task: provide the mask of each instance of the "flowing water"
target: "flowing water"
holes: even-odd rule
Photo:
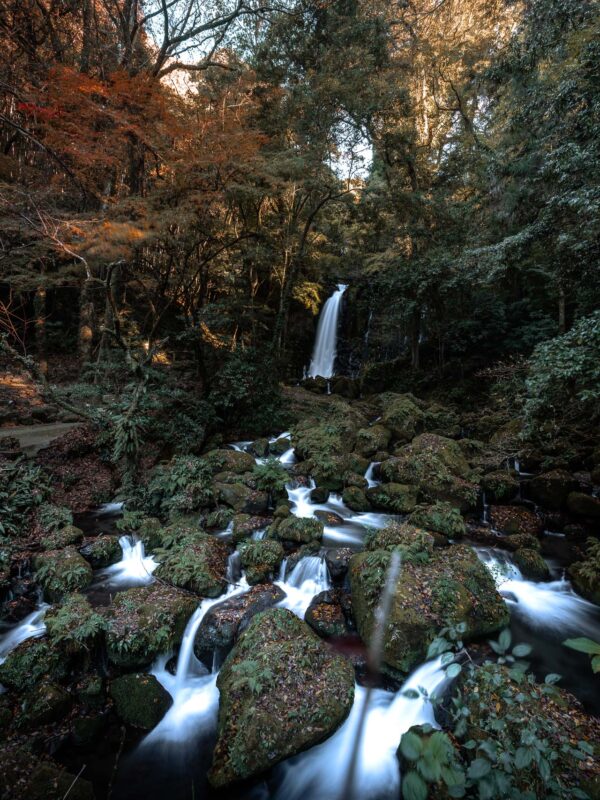
[[[135,536],[122,536],[119,540],[122,550],[122,560],[98,572],[98,581],[107,587],[121,590],[132,587],[146,585],[153,582],[152,574],[159,565],[153,556],[146,556],[143,542]]]
[[[309,377],[314,378],[318,377],[331,378],[334,374],[335,362],[337,350],[337,331],[342,298],[348,285],[338,284],[338,288],[327,301],[324,305],[319,319],[312,358],[308,373]]]
[[[51,607],[48,604],[41,602],[37,609],[24,618],[21,622],[8,628],[3,634],[0,634],[0,664],[4,662],[9,653],[24,641],[44,635],[46,628],[44,621],[45,612]]]
[[[372,488],[380,485],[381,481],[377,480],[373,477],[375,469],[379,466],[381,462],[371,462],[368,467],[365,473],[364,477],[367,482],[368,488]]]

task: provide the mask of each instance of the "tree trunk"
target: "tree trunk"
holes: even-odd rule
[[[559,295],[558,316],[559,330],[560,334],[564,334],[566,331],[566,297],[564,289],[562,286],[559,286]]]
[[[411,367],[418,370],[420,366],[420,332],[421,312],[420,308],[414,311],[412,316],[411,333]]]
[[[46,288],[42,286],[35,291],[33,301],[36,355],[40,371],[46,376],[48,369],[47,359],[46,326],[46,316],[47,312],[46,303]]]
[[[93,17],[92,0],[82,0],[82,47],[80,57],[80,68],[81,72],[86,74],[90,71],[90,67],[92,48],[92,29]]]
[[[79,330],[78,334],[79,346],[80,366],[83,367],[90,362],[94,336],[94,307],[91,294],[90,282],[85,281],[82,287],[80,295],[80,303]]]

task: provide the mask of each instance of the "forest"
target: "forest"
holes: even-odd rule
[[[600,800],[600,0],[0,0],[0,800],[507,800]]]

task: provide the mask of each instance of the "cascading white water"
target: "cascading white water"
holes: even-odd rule
[[[364,477],[367,482],[368,488],[379,486],[381,482],[373,478],[374,469],[379,466],[381,462],[371,462],[368,467],[365,473]]]
[[[365,799],[394,800],[399,796],[400,776],[396,752],[402,735],[413,725],[427,723],[437,727],[431,703],[421,695],[414,700],[403,695],[408,690],[426,689],[428,697],[441,690],[446,680],[440,658],[419,666],[396,694],[378,689],[373,690],[359,747],[353,787],[353,797]],[[275,779],[277,787],[275,794],[276,800],[304,800],[317,797],[321,800],[340,800],[365,698],[366,688],[356,685],[354,702],[349,716],[336,733],[324,742],[293,758],[276,768]]]
[[[45,603],[41,603],[36,610],[27,616],[19,623],[9,629],[4,635],[0,636],[0,664],[4,662],[9,653],[20,644],[28,639],[43,636],[46,630],[44,619],[45,613],[51,607]]]
[[[337,348],[337,330],[341,301],[347,285],[339,284],[337,289],[324,305],[319,320],[313,354],[308,374],[312,378],[319,376],[330,379],[334,374],[335,361]]]
[[[597,637],[600,632],[597,606],[585,600],[574,592],[569,581],[564,579],[545,582],[537,582],[525,579],[519,569],[514,563],[509,553],[486,548],[475,548],[478,556],[488,568],[493,576],[499,591],[505,599],[512,612],[534,629],[543,629],[554,634],[565,636],[570,633],[576,633]]]
[[[119,540],[122,550],[122,560],[100,571],[99,575],[102,581],[106,581],[111,586],[123,588],[146,585],[154,580],[152,574],[159,565],[153,556],[146,556],[143,542],[135,536],[122,536]]]
[[[283,564],[277,585],[286,593],[286,597],[280,602],[279,606],[290,610],[302,619],[313,598],[321,592],[331,588],[329,576],[325,559],[317,556],[306,556],[299,561],[285,580],[285,565]]]

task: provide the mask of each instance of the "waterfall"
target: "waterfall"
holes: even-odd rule
[[[368,467],[364,475],[366,482],[367,480],[368,488],[372,488],[378,486],[381,482],[373,478],[374,469],[379,466],[381,462],[371,462]]]
[[[46,627],[43,620],[46,612],[50,607],[47,603],[41,603],[37,609],[24,618],[21,622],[14,626],[6,633],[0,637],[0,664],[4,662],[9,653],[20,644],[30,638],[39,637],[45,633]]]
[[[119,540],[122,550],[122,561],[98,572],[101,578],[107,580],[110,585],[124,588],[149,584],[154,580],[152,574],[158,566],[158,562],[151,556],[146,556],[143,542],[135,536],[122,536]]]
[[[331,587],[329,576],[325,559],[317,556],[308,556],[300,559],[285,581],[283,577],[285,573],[285,567],[282,563],[282,570],[277,584],[286,592],[286,596],[278,605],[292,611],[303,619],[306,610],[315,596]]]
[[[338,284],[338,288],[326,302],[322,310],[318,325],[314,349],[308,375],[312,378],[319,376],[330,379],[334,374],[337,340],[337,329],[342,296],[347,288],[346,284]]]

